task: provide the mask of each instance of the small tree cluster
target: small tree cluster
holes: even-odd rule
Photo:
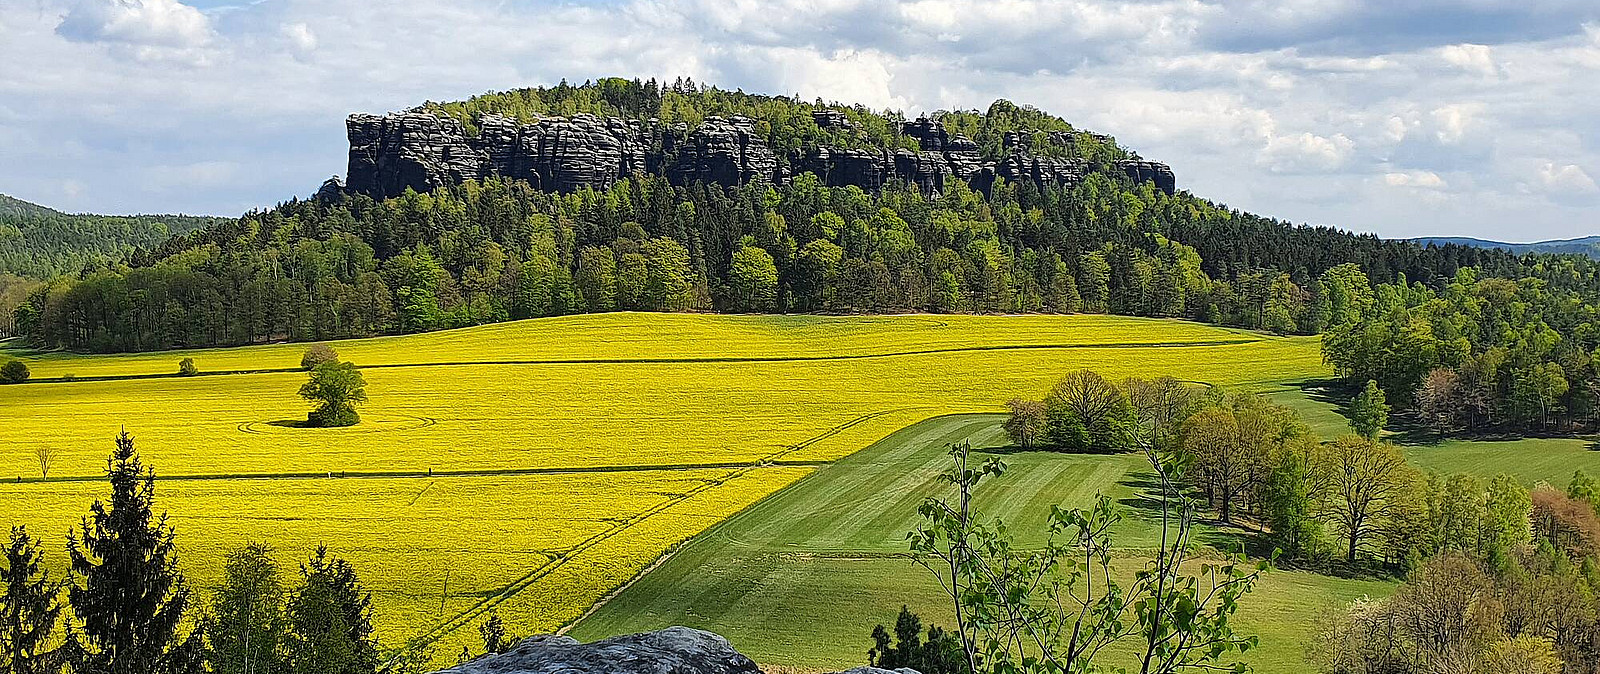
[[[938,627],[929,625],[925,641],[920,618],[903,605],[896,619],[893,635],[881,624],[875,627],[872,633],[874,645],[868,652],[869,664],[884,669],[911,668],[923,674],[967,674],[966,661],[959,639]]]
[[[1012,441],[1024,449],[1040,448],[1055,451],[1087,453],[1111,453],[1135,449],[1134,436],[1142,431],[1149,434],[1156,443],[1164,445],[1173,437],[1194,398],[1191,388],[1170,376],[1152,380],[1128,379],[1119,386],[1091,370],[1081,370],[1064,375],[1042,402],[1017,398],[1008,403],[1010,414],[1005,426]]]
[[[299,586],[285,593],[270,547],[254,542],[228,555],[222,582],[203,614],[178,565],[173,532],[164,514],[156,515],[154,472],[143,465],[129,435],[122,433],[106,468],[112,491],[108,500],[98,500],[68,538],[68,578],[56,583],[45,570],[37,540],[20,527],[12,529],[0,573],[0,672],[11,674],[179,674],[374,674],[384,665],[372,629],[370,598],[350,565],[320,547],[301,568]]]
[[[1592,563],[1576,564],[1562,551],[1547,545],[1519,550],[1505,572],[1495,572],[1470,555],[1461,551],[1439,554],[1420,565],[1391,597],[1381,600],[1363,599],[1323,617],[1308,650],[1327,674],[1429,674],[1440,672],[1555,674],[1594,671],[1600,664],[1600,606],[1594,590],[1600,577]]]
[[[1007,527],[978,513],[971,496],[982,481],[1004,475],[1005,463],[992,458],[974,467],[967,444],[951,447],[953,466],[944,479],[954,487],[953,499],[929,498],[920,509],[926,524],[908,535],[914,560],[932,574],[953,605],[963,670],[977,673],[1038,674],[1089,671],[1103,651],[1114,646],[1131,649],[1147,674],[1166,674],[1193,669],[1239,669],[1228,657],[1256,646],[1256,637],[1235,634],[1230,618],[1267,566],[1266,562],[1248,570],[1237,559],[1222,564],[1201,563],[1198,576],[1187,574],[1195,509],[1178,481],[1178,464],[1161,459],[1145,439],[1142,445],[1156,475],[1163,535],[1155,556],[1125,585],[1115,579],[1110,532],[1121,518],[1109,498],[1102,496],[1089,511],[1052,508],[1044,546],[1032,549],[1017,545]]]

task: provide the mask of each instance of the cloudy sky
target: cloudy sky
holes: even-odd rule
[[[1600,7],[1596,0],[1137,0],[922,0],[898,3],[885,0],[605,0],[557,2],[506,0],[0,0],[0,191],[67,211],[178,212],[231,215],[313,191],[325,177],[344,172],[344,115],[400,109],[427,100],[455,100],[481,91],[613,75],[671,79],[680,74],[728,88],[799,95],[915,112],[943,108],[982,108],[999,96],[1041,107],[1174,166],[1181,187],[1239,208],[1299,221],[1402,236],[1460,234],[1519,241],[1600,233]]]

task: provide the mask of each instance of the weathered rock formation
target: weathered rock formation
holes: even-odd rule
[[[1082,180],[1091,168],[1081,160],[1032,155],[1014,133],[1005,138],[1008,155],[999,161],[984,161],[975,142],[927,119],[903,123],[900,132],[916,141],[918,151],[822,147],[779,157],[757,132],[753,119],[709,116],[694,128],[581,114],[570,117],[548,117],[525,122],[491,114],[481,117],[477,136],[469,136],[459,121],[413,110],[380,116],[357,114],[346,120],[350,147],[346,191],[380,197],[398,196],[408,188],[423,191],[497,175],[523,180],[540,189],[565,193],[585,187],[605,188],[634,173],[656,173],[681,186],[703,181],[729,186],[758,182],[785,184],[795,173],[812,172],[828,186],[856,186],[873,191],[892,181],[905,181],[933,194],[944,191],[952,180],[960,180],[987,192],[995,178],[1070,186]],[[1129,159],[1115,166],[1134,181],[1151,182],[1169,194],[1176,190],[1171,168],[1156,162]],[[813,114],[818,126],[843,132],[856,128],[842,112],[821,109]],[[1073,143],[1073,134],[1058,132],[1051,140],[1063,146]]]
[[[723,637],[709,632],[683,627],[672,627],[660,631],[620,636],[586,644],[565,636],[544,635],[528,638],[505,653],[490,655],[436,674],[761,674],[753,660],[735,651]],[[844,674],[919,674],[911,669],[886,670],[861,666]]]

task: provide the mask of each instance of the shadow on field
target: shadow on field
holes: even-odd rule
[[[308,420],[303,418],[297,419],[283,419],[270,421],[265,423],[271,426],[286,428],[312,428]]]

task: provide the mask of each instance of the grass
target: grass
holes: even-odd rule
[[[359,426],[343,429],[293,428],[309,407],[294,395],[305,374],[293,370],[305,345],[275,345],[181,353],[99,356],[23,353],[39,381],[0,389],[0,476],[0,513],[52,541],[105,489],[97,480],[117,431],[126,427],[161,478],[158,507],[173,514],[185,570],[204,588],[215,581],[225,551],[255,538],[272,542],[287,570],[320,542],[352,558],[376,592],[377,621],[388,643],[434,644],[441,662],[450,661],[489,609],[501,612],[516,633],[546,631],[567,623],[671,547],[798,479],[820,464],[840,459],[909,424],[942,414],[995,411],[1012,395],[1041,396],[1062,373],[1087,366],[1113,377],[1158,375],[1251,388],[1326,374],[1314,339],[1269,337],[1176,321],[1094,316],[957,317],[746,317],[658,314],[607,314],[516,322],[450,332],[335,343],[340,355],[363,366],[371,398]],[[895,510],[897,520],[849,534],[848,514],[819,526],[815,542],[855,551],[885,527],[902,526],[909,511]],[[1041,467],[1034,477],[1042,483],[1101,485],[1100,463]],[[187,355],[204,371],[240,372],[183,378],[165,376]],[[55,447],[49,482],[39,482],[35,449]],[[71,372],[79,381],[48,381]],[[1023,512],[1041,512],[1043,497]]]
[[[1511,475],[1530,488],[1543,481],[1559,488],[1565,488],[1575,470],[1581,469],[1592,475],[1600,475],[1600,453],[1593,438],[1524,438],[1511,440],[1449,440],[1429,445],[1414,445],[1403,448],[1408,460],[1426,470],[1444,473],[1469,472],[1487,477],[1502,474]]]
[[[810,668],[841,668],[864,663],[872,626],[891,623],[900,604],[908,604],[929,620],[947,625],[953,621],[946,601],[925,571],[895,554],[906,550],[904,535],[920,522],[915,505],[948,489],[935,479],[948,463],[942,447],[967,439],[979,448],[1004,449],[999,415],[964,415],[932,419],[901,430],[861,452],[823,468],[697,537],[670,559],[598,609],[572,629],[572,635],[585,640],[679,624],[716,631],[759,662]],[[1003,454],[1010,470],[983,487],[977,496],[980,509],[1006,520],[1023,544],[1035,543],[1051,505],[1088,506],[1097,492],[1123,500],[1126,518],[1115,534],[1116,544],[1135,550],[1154,546],[1159,529],[1131,498],[1146,475],[1143,457],[1128,455],[1097,457],[1028,452]],[[1386,582],[1341,579],[1309,573],[1280,571],[1269,574],[1245,601],[1237,620],[1240,630],[1261,635],[1262,648],[1246,658],[1262,673],[1305,671],[1301,646],[1318,611],[1364,595],[1385,596],[1393,586]],[[1226,547],[1233,536],[1205,527],[1198,537]],[[1131,558],[1121,561],[1121,570],[1129,574],[1139,563]]]

